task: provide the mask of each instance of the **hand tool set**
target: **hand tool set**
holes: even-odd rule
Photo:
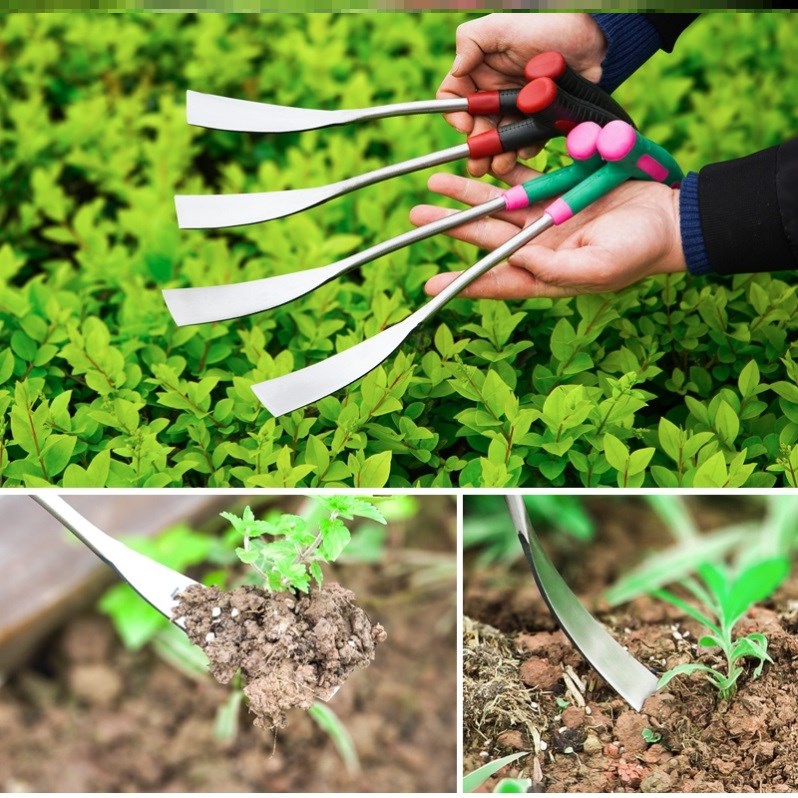
[[[387,105],[364,109],[328,111],[266,104],[188,92],[188,122],[206,127],[239,131],[274,132],[300,131],[389,116],[466,110],[474,114],[516,115],[522,118],[471,138],[464,144],[324,186],[262,193],[180,196],[175,198],[180,227],[221,227],[260,222],[287,216],[379,181],[460,158],[488,156],[519,149],[563,135],[574,164],[515,186],[489,201],[402,234],[339,261],[308,270],[234,284],[164,290],[164,298],[176,322],[183,325],[230,319],[273,308],[309,293],[321,285],[365,263],[436,234],[497,212],[519,210],[545,199],[557,197],[534,222],[458,276],[448,287],[405,319],[349,349],[294,372],[253,386],[256,396],[275,415],[282,415],[315,401],[353,382],[380,364],[423,322],[472,282],[553,225],[559,225],[628,179],[653,180],[676,186],[683,176],[677,164],[666,151],[637,132],[625,111],[601,89],[573,72],[559,53],[544,53],[531,60],[524,71],[528,82],[522,89],[475,93],[465,98]]]

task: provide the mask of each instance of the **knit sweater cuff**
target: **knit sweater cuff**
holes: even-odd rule
[[[682,246],[688,271],[694,275],[703,275],[713,272],[707,251],[701,226],[698,196],[698,173],[690,172],[682,182],[680,188],[679,206]]]
[[[602,75],[598,85],[609,93],[613,92],[619,85],[649,59],[660,48],[660,39],[655,27],[644,15],[633,13],[599,13],[591,15],[604,33],[607,43],[607,51],[602,64]]]

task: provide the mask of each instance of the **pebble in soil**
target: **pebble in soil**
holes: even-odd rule
[[[283,728],[286,723],[286,711],[294,707],[307,709],[318,699],[327,700],[357,667],[367,667],[374,658],[376,645],[386,638],[382,625],[372,625],[365,612],[354,603],[355,594],[336,584],[330,584],[303,596],[290,593],[268,593],[257,587],[244,586],[227,593],[214,587],[193,586],[180,595],[175,617],[185,617],[185,629],[190,640],[203,648],[210,661],[211,674],[221,683],[228,683],[240,669],[245,682],[244,691],[257,726]]]

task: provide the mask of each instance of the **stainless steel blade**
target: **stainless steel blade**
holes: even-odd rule
[[[175,203],[179,228],[218,228],[257,223],[291,215],[352,191],[397,176],[442,164],[468,156],[469,150],[467,143],[388,166],[334,183],[310,188],[258,193],[207,195],[175,195]]]
[[[490,201],[406,232],[332,264],[303,271],[232,284],[164,290],[163,295],[172,317],[179,326],[230,319],[277,307],[304,295],[333,279],[361,265],[413,243],[505,208],[504,196],[500,196]]]
[[[286,106],[236,99],[188,90],[186,94],[186,115],[188,124],[214,129],[243,132],[274,133],[304,131],[371,119],[431,113],[446,113],[468,109],[468,100],[464,98],[399,103],[359,109],[321,110]]]
[[[253,390],[264,406],[277,416],[302,407],[342,388],[375,368],[399,346],[415,327],[427,319],[476,279],[532,239],[553,225],[553,221],[547,213],[541,217],[461,274],[440,293],[404,320],[368,339],[323,361],[285,375],[253,385]]]
[[[559,625],[586,660],[602,677],[605,681],[635,709],[640,711],[646,699],[657,690],[657,676],[645,667],[612,637],[608,632],[582,605],[567,585],[544,552],[532,526],[523,501],[523,497],[519,495],[507,495],[505,499],[523,550],[541,594]]]
[[[177,603],[175,597],[189,587],[198,583],[182,574],[139,553],[112,538],[90,522],[59,496],[48,492],[43,492],[30,497],[57,519],[97,555],[110,566],[145,600],[161,613],[171,620],[172,612]],[[182,626],[179,620],[174,622]]]

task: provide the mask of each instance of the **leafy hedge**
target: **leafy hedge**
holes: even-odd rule
[[[178,231],[173,210],[173,193],[234,192],[316,185],[461,142],[461,137],[436,116],[391,119],[316,132],[278,136],[254,136],[194,129],[183,121],[185,88],[307,107],[355,107],[431,96],[451,62],[455,27],[466,17],[453,14],[277,15],[13,14],[0,17],[0,212],[5,243],[0,244],[0,478],[3,486],[438,486],[573,485],[743,486],[798,485],[797,285],[791,272],[709,280],[680,276],[647,280],[619,294],[517,303],[454,301],[413,335],[397,356],[345,391],[277,420],[256,401],[249,385],[319,360],[375,333],[423,303],[423,281],[436,271],[471,264],[479,255],[474,248],[440,236],[375,262],[289,306],[242,320],[177,329],[162,304],[161,287],[236,281],[321,265],[408,229],[409,207],[430,198],[424,173],[388,181],[287,219],[228,231]],[[659,55],[616,93],[646,134],[671,148],[687,169],[773,145],[796,130],[798,75],[784,56],[798,36],[798,18],[788,14],[709,14],[685,33],[672,56]],[[537,160],[538,165],[561,163],[561,142]]]

